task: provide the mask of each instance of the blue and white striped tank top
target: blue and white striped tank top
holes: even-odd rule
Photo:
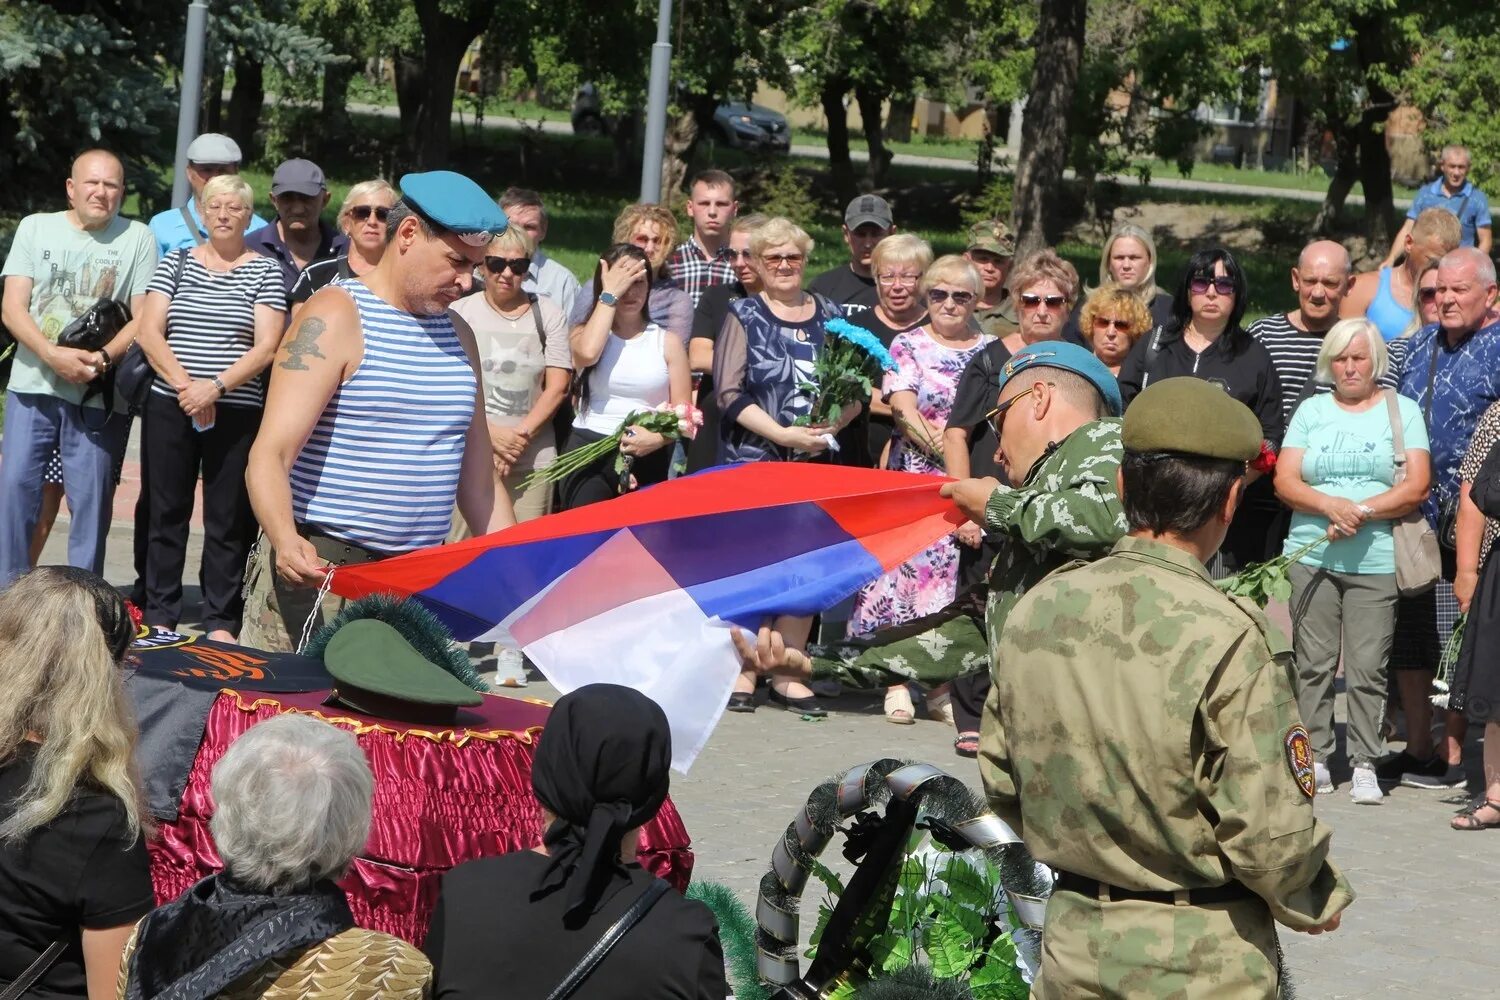
[[[335,283],[350,294],[358,308],[364,341],[363,360],[352,377],[333,395],[293,466],[290,481],[295,519],[332,537],[381,553],[400,553],[438,544],[449,534],[467,433],[476,408],[476,377],[447,313],[425,317],[399,311],[374,295],[358,279]]]

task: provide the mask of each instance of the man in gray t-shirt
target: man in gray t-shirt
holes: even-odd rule
[[[70,207],[64,212],[34,214],[22,219],[3,269],[4,293],[0,319],[17,342],[0,443],[0,589],[31,567],[30,546],[41,508],[44,470],[55,451],[60,453],[64,487],[71,515],[68,561],[73,566],[101,572],[113,496],[113,467],[128,430],[128,418],[109,412],[98,394],[83,402],[89,383],[119,362],[132,337],[124,330],[100,351],[87,352],[57,345],[59,334],[101,299],[115,299],[138,311],[157,260],[156,242],[146,225],[118,218],[124,187],[122,163],[108,151],[90,150],[75,159],[66,187]]]

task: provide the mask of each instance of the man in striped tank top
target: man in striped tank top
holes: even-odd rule
[[[467,292],[493,234],[507,227],[506,217],[475,182],[454,172],[438,171],[402,177],[402,198],[389,215],[386,252],[372,273],[333,284],[311,296],[279,348],[266,400],[266,412],[247,467],[247,485],[262,534],[247,569],[245,614],[241,640],[247,646],[276,651],[294,649],[310,617],[315,628],[336,614],[342,601],[319,592],[333,566],[372,561],[439,544],[447,537],[454,501],[475,535],[514,524],[509,498],[493,488],[492,459],[472,331],[446,309]]]

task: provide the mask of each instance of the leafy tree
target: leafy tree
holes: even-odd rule
[[[1488,192],[1500,189],[1500,132],[1494,111],[1497,66],[1500,67],[1500,9],[1488,4],[1477,4],[1454,12],[1449,23],[1431,28],[1423,37],[1418,55],[1402,78],[1409,98],[1427,115],[1427,143],[1432,150],[1449,143],[1465,144],[1471,151],[1471,179]]]
[[[1071,141],[1069,119],[1082,66],[1087,0],[1041,0],[1034,45],[1035,53],[1030,91],[1022,128],[1022,142],[1016,170],[1013,219],[1017,235],[1017,255],[1026,255],[1056,240],[1056,206],[1060,201],[1064,165]]]

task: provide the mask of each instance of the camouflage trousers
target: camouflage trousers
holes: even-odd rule
[[[315,632],[334,618],[344,606],[346,600],[331,593],[320,594],[317,588],[291,587],[276,572],[276,553],[263,533],[258,537],[247,564],[244,588],[245,604],[239,642],[244,646],[269,652],[295,652],[309,618],[313,618],[311,633]],[[361,564],[372,560],[372,556],[362,550],[328,539],[319,537],[311,539],[320,558],[336,566]]]
[[[1276,1000],[1281,989],[1275,925],[1263,900],[1251,899],[1201,906],[1132,900],[1104,901],[1061,889],[1050,896],[1046,911],[1040,976],[1031,993],[1032,1000],[1078,1000],[1084,998],[1151,998],[1161,1000]]]

